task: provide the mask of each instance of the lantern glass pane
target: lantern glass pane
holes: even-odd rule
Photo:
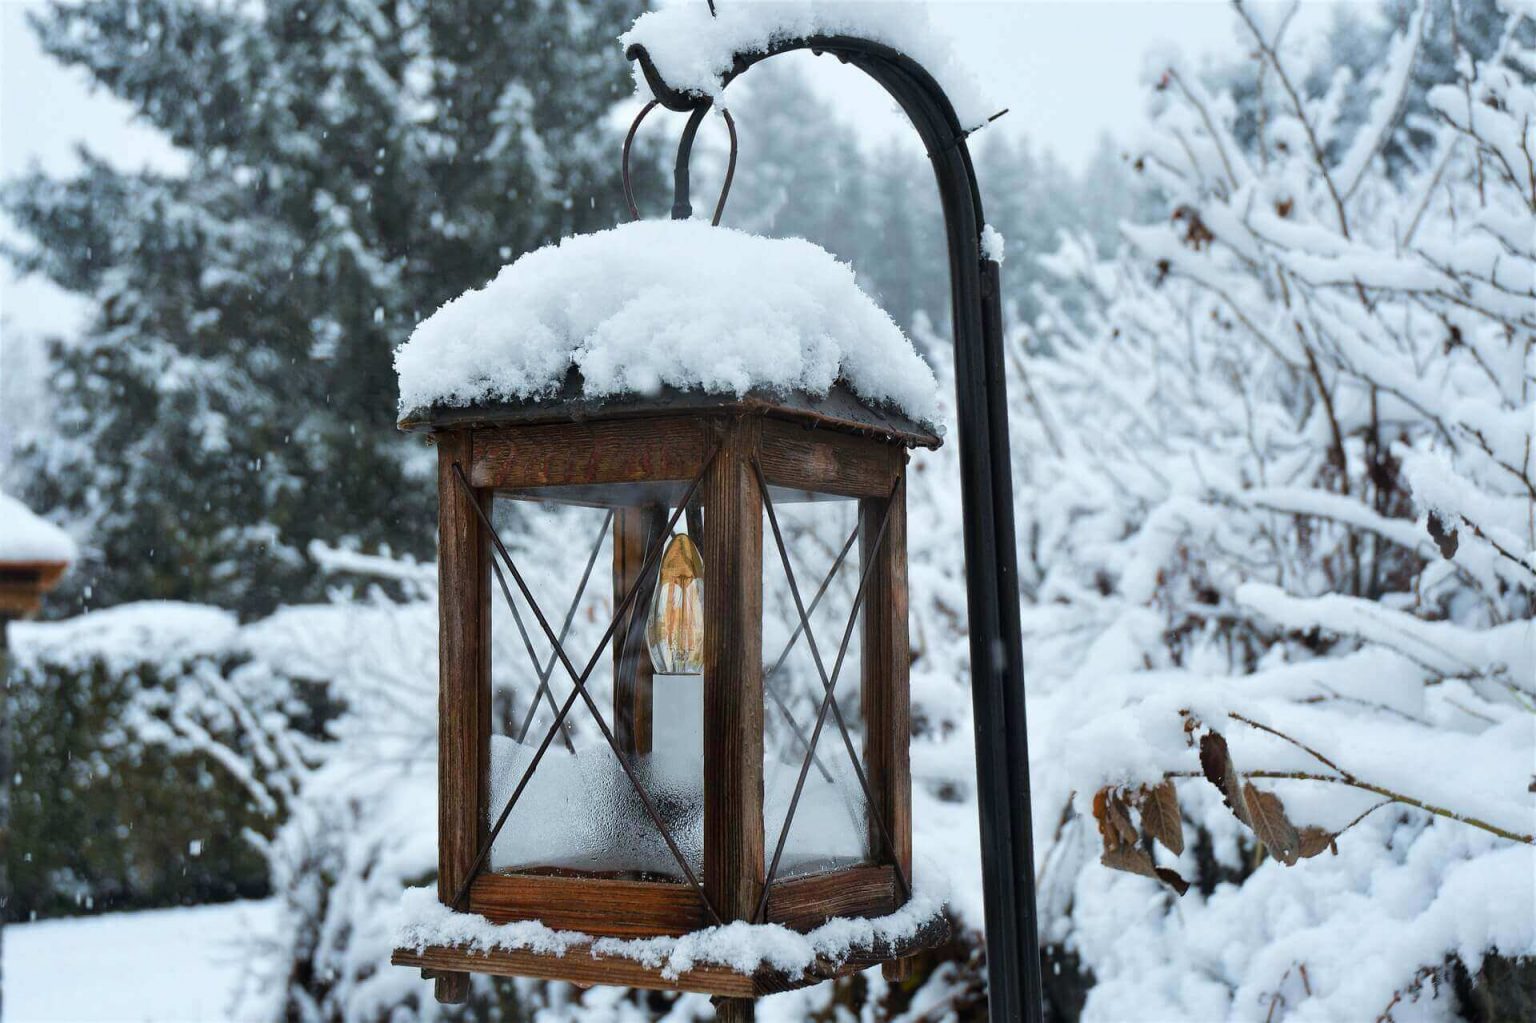
[[[520,784],[524,787],[492,848],[491,867],[498,871],[572,874],[646,880],[685,880],[683,872],[651,814],[654,809],[696,876],[702,871],[703,813],[702,679],[697,675],[652,677],[645,627],[650,601],[631,602],[639,621],[632,630],[626,618],[594,661],[586,688],[623,757],[609,744],[585,700],[577,695],[559,730],[539,755],[559,711],[574,695],[573,678],[513,577],[502,568],[516,608],[515,616],[493,575],[492,650],[493,709],[488,812],[492,826]],[[615,559],[615,528],[609,512],[631,500],[667,499],[666,488],[630,486],[553,488],[497,494],[492,520],[545,619],[577,675],[587,668],[627,588]],[[649,721],[638,723],[632,709],[644,703]],[[635,695],[650,684],[650,702]],[[580,583],[591,562],[584,590]]]
[[[765,521],[763,582],[764,726],[764,823],[766,856],[771,862],[797,785],[826,691],[799,616],[770,527]],[[867,808],[848,748],[862,759],[864,726],[860,703],[861,661],[860,625],[856,620],[833,693],[850,741],[845,740],[833,710],[829,705],[790,825],[776,877],[792,877],[856,864],[868,860]],[[793,501],[774,492],[775,508],[802,600],[808,611],[818,653],[828,676],[832,675],[859,582],[859,549],[856,541],[818,601],[816,597],[857,521],[858,503],[846,500]]]

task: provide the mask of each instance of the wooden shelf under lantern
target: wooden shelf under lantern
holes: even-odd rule
[[[679,936],[729,920],[768,922],[807,932],[836,917],[881,917],[896,911],[910,896],[911,847],[905,474],[909,448],[939,446],[935,433],[890,411],[869,406],[840,385],[823,397],[748,394],[742,398],[667,390],[654,396],[590,400],[573,372],[560,395],[534,402],[424,411],[405,417],[401,428],[431,433],[439,463],[440,605],[439,898],[444,905],[500,923],[536,920],[553,929],[620,938]],[[491,614],[497,591],[512,584],[493,563],[507,547],[493,522],[497,497],[610,510],[614,623],[607,658],[614,671],[612,705],[602,708],[617,753],[640,758],[652,753],[652,672],[641,628],[663,541],[686,523],[705,565],[702,694],[702,864],[696,880],[558,866],[491,869],[486,839],[503,807],[491,804]],[[765,834],[763,567],[779,529],[774,506],[823,499],[857,501],[858,542],[850,535],[859,626],[848,625],[860,663],[857,705],[865,732],[859,753],[868,794],[865,855],[829,869],[790,877],[773,874],[776,834]],[[901,942],[857,950],[796,976],[702,964],[675,977],[632,959],[568,950],[559,955],[514,949],[484,951],[448,944],[396,951],[392,960],[434,976],[440,1000],[462,1000],[471,972],[749,997],[809,984],[915,954],[947,937],[940,917]],[[827,757],[847,739],[823,707]],[[584,715],[576,686],[557,668],[558,693]],[[820,641],[829,666],[837,636]],[[798,593],[799,626],[809,621]]]

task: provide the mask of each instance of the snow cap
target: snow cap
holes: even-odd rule
[[[34,514],[18,500],[0,492],[0,563],[17,563],[72,564],[77,556],[77,549],[73,540],[60,528]]]
[[[487,285],[453,299],[421,323],[395,354],[402,414],[435,406],[460,407],[499,401],[524,401],[554,395],[573,368],[580,372],[583,398],[656,393],[663,387],[742,396],[751,391],[824,395],[841,379],[864,403],[892,407],[919,423],[933,424],[939,417],[938,385],[932,372],[896,324],[857,286],[852,269],[818,246],[801,239],[770,239],[694,221],[640,221],[592,234],[576,236],[519,257]]]

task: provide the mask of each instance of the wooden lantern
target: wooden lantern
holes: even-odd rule
[[[835,917],[880,917],[894,912],[910,897],[911,853],[905,471],[909,448],[940,444],[935,433],[890,411],[871,407],[840,386],[820,397],[751,394],[740,398],[672,390],[644,398],[586,400],[574,374],[560,397],[536,402],[412,413],[400,425],[432,434],[439,461],[440,603],[439,899],[447,906],[500,923],[537,920],[556,930],[619,938],[679,936],[725,922],[775,923],[806,932]],[[492,799],[491,617],[493,602],[525,585],[493,523],[493,501],[508,498],[610,509],[614,617],[604,658],[614,670],[611,705],[590,704],[620,759],[642,762],[664,722],[653,719],[653,671],[642,626],[666,539],[685,525],[704,565],[702,704],[702,862],[662,877],[654,870],[543,864],[496,865],[486,840],[505,810]],[[783,507],[806,499],[857,501],[855,614],[846,627],[860,663],[858,692],[837,686],[832,654],[844,630],[818,638],[819,696],[833,683],[815,722],[825,760],[854,761],[868,799],[863,850],[819,870],[789,875],[780,861],[784,840],[765,826],[764,559],[772,562]],[[903,941],[850,950],[848,957],[795,977],[764,969],[748,974],[705,963],[672,978],[632,958],[568,949],[558,956],[527,949],[476,950],[449,944],[395,951],[394,963],[415,966],[436,979],[439,999],[462,1000],[471,971],[749,998],[900,960],[944,938],[940,919]],[[579,660],[564,674],[556,667],[546,707],[568,700],[573,718],[592,695],[573,683],[583,669]],[[837,693],[863,723],[862,750],[847,741]],[[563,754],[554,728],[531,776]],[[533,628],[558,641],[554,626],[542,614]],[[797,625],[806,623],[805,596],[796,589]],[[527,819],[519,835],[549,823]]]
[[[30,617],[39,611],[43,597],[57,586],[76,555],[75,544],[61,529],[35,515],[17,500],[0,492],[0,624],[9,619]],[[4,635],[0,631],[0,652],[4,647]]]

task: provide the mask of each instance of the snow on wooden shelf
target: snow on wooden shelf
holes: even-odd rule
[[[587,983],[622,983],[643,987],[748,995],[788,989],[930,947],[947,936],[943,874],[930,865],[915,876],[912,898],[892,914],[875,918],[838,917],[804,933],[780,925],[734,922],[673,937],[622,939],[556,930],[532,921],[497,924],[477,915],[452,911],[440,902],[433,887],[408,888],[402,896],[397,917],[395,964],[442,970],[463,969],[469,957],[476,971],[557,978]]]

